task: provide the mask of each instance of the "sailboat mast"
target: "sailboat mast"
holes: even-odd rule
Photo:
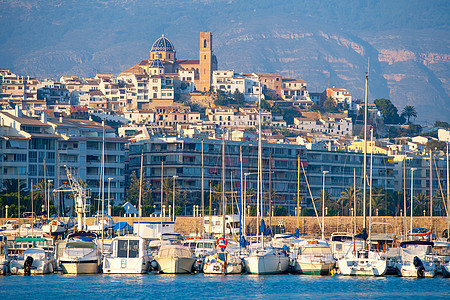
[[[225,227],[226,216],[225,218],[226,212],[226,206],[225,187],[225,128],[222,133],[222,213],[223,217],[222,222],[222,233],[225,238]]]
[[[101,189],[102,209],[102,225],[101,223],[102,229],[102,245],[101,249],[103,255],[104,233],[104,199],[105,201],[104,194],[104,172],[105,174],[104,167],[105,145],[105,122],[103,119],[102,125],[103,129],[102,142],[102,150],[101,169]]]
[[[259,237],[260,229],[259,231],[260,216],[261,210],[260,212],[261,193],[261,183],[262,179],[261,172],[261,159],[262,161],[261,152],[261,146],[262,148],[261,138],[262,134],[261,133],[261,86],[259,86],[260,93],[259,97],[258,106],[259,104],[258,111],[258,159],[257,190],[257,221],[256,225],[257,229],[257,240]]]
[[[299,229],[299,219],[300,213],[299,209],[300,205],[300,192],[299,194],[300,186],[300,155],[298,155],[297,178],[297,229]]]
[[[201,171],[201,196],[202,214],[202,236],[203,238],[205,233],[204,226],[205,222],[204,213],[205,212],[204,207],[204,141],[202,138],[201,143],[201,164],[202,162]]]
[[[161,209],[160,214],[160,228],[161,232],[160,236],[160,240],[162,240],[163,232],[163,196],[164,190],[163,181],[163,177],[164,163],[162,160],[161,165],[161,192],[160,199],[161,197],[160,205]]]
[[[139,236],[140,221],[142,214],[142,192],[143,174],[143,151],[142,149],[141,157],[140,174],[139,193],[138,209],[139,214],[138,223],[138,234]]]
[[[370,187],[369,194],[370,194],[369,197],[369,246],[370,248],[371,238],[371,234],[372,214],[372,195],[373,171],[373,129],[371,129],[371,133],[370,160],[370,178],[369,189]]]
[[[356,233],[357,226],[356,223],[356,170],[354,167],[353,177],[354,175],[354,182],[353,199],[353,212],[354,224],[353,237]]]
[[[364,121],[364,142],[363,163],[363,222],[364,230],[366,227],[366,196],[367,174],[367,134],[368,102],[368,74],[366,71],[365,84],[365,100]]]
[[[449,164],[449,140],[447,140],[447,181],[447,238],[449,238],[450,236],[449,234],[450,230],[450,214],[449,210],[450,204],[450,183],[449,179],[450,175]]]
[[[407,231],[406,214],[407,210],[406,197],[406,155],[403,160],[403,197],[404,202],[403,219],[403,229],[405,236]]]
[[[212,184],[210,179],[209,184],[209,236],[211,239],[211,235],[212,219]]]
[[[432,165],[432,151],[430,148],[430,193],[429,191],[430,195],[430,229],[432,233],[433,231],[433,191],[432,172],[433,170]],[[429,238],[431,242],[432,236],[433,235],[429,235]]]
[[[240,147],[240,206],[239,213],[240,211],[239,218],[239,241],[241,241],[242,235],[242,216],[244,212],[243,199],[243,170],[242,151],[242,144]]]

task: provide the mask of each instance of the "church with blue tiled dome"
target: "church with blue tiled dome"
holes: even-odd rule
[[[193,72],[194,76],[195,88],[200,91],[209,91],[211,86],[212,76],[212,72],[217,69],[217,59],[212,50],[212,36],[211,32],[200,32],[200,46],[198,59],[190,59],[178,60],[176,56],[176,51],[173,44],[164,34],[155,41],[152,46],[150,52],[150,58],[147,60],[143,60],[139,63],[124,71],[119,75],[137,75],[160,76],[168,76],[184,82],[183,76],[179,76],[180,72]]]

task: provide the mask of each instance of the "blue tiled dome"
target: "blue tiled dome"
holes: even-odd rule
[[[173,44],[163,35],[161,35],[163,36],[156,40],[152,46],[151,51],[175,51]]]
[[[159,59],[155,59],[151,62],[150,67],[151,68],[164,68],[164,66],[161,60]]]

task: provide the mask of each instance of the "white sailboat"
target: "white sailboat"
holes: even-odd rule
[[[237,253],[233,253],[226,251],[219,251],[214,254],[205,257],[203,268],[203,272],[206,274],[238,274],[242,273],[243,269],[243,262]]]
[[[387,267],[387,263],[378,252],[367,249],[366,240],[367,236],[363,236],[363,249],[350,251],[342,258],[338,260],[337,264],[342,275],[363,276],[382,276],[386,273]],[[364,141],[363,172],[363,214],[364,226],[363,233],[366,233],[366,197],[367,175],[367,122],[368,100],[367,102],[368,94],[368,75],[366,72],[365,85],[365,110]],[[370,194],[372,187],[372,182],[370,182]],[[371,154],[374,146],[371,143]],[[371,209],[369,211],[371,214]]]
[[[253,274],[274,274],[287,272],[290,260],[288,255],[284,249],[279,249],[271,247],[265,247],[264,242],[264,233],[261,233],[261,243],[257,247],[250,252],[249,256],[244,258],[245,266],[248,273]],[[257,229],[257,237],[259,240],[259,227],[261,216],[260,202],[262,202],[261,196],[262,194],[262,136],[261,102],[261,95],[259,96],[258,123],[258,169],[257,192],[257,221],[256,225]]]
[[[111,248],[112,252],[104,257],[103,262],[103,274],[143,274],[148,272],[151,260],[151,255],[146,246],[146,242],[142,237],[129,235],[130,236],[125,236],[117,237],[112,240]]]

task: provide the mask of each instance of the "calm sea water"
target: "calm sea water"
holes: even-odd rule
[[[73,276],[57,274],[42,276],[0,276],[0,299],[89,299],[93,298],[100,299],[200,299],[208,298],[223,299],[310,299],[314,298],[325,299],[361,299],[365,298],[404,299],[412,298],[419,299],[450,299],[450,279],[441,278],[423,279],[409,279],[398,277],[383,277],[379,278],[363,277],[347,277],[341,276],[327,277],[294,275],[290,274],[258,276],[252,275],[239,275],[219,276],[199,274],[193,275],[95,275]]]

